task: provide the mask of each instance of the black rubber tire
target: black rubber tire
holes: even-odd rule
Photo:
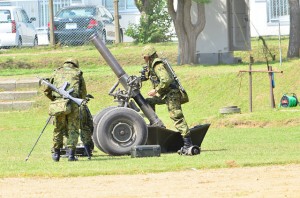
[[[189,150],[189,155],[197,155],[201,153],[201,151],[200,147],[196,146],[192,146]]]
[[[138,145],[143,145],[146,143],[148,136],[148,129],[145,120],[135,111],[131,109],[122,107],[119,107],[107,112],[101,119],[98,124],[96,132],[97,136],[97,140],[100,146],[107,154],[114,155],[123,155],[130,154],[131,147]]]
[[[108,107],[100,111],[95,115],[97,116],[94,116],[93,121],[94,129],[92,138],[94,143],[98,149],[102,151],[103,152],[105,152],[101,147],[98,141],[97,140],[97,127],[99,122],[104,115],[111,110],[118,107],[112,106],[110,106],[112,107]]]

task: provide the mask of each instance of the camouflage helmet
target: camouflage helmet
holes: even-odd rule
[[[142,55],[145,56],[150,56],[156,53],[156,51],[154,47],[150,45],[148,45],[144,47],[142,51]]]
[[[70,63],[74,65],[74,66],[79,68],[79,63],[77,59],[72,58],[68,58],[64,63]]]

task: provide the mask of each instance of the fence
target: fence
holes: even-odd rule
[[[105,43],[112,43],[115,39],[115,27],[113,21],[114,20],[113,16],[107,9],[103,7],[93,6],[78,6],[74,7],[69,7],[63,9],[57,13],[57,20],[54,21],[53,30],[54,28],[55,42],[62,44],[67,44],[80,45],[88,42],[91,35],[96,33],[100,35]],[[121,39],[123,34],[121,30]]]
[[[100,34],[106,43],[111,43],[115,38],[115,31],[113,22],[113,17],[109,11],[104,8],[98,9],[94,7],[83,8],[71,9],[61,12],[59,16],[59,20],[55,21],[54,25],[55,43],[66,44],[71,44],[76,45],[83,44],[87,42],[90,35],[94,33]],[[26,12],[30,18],[35,16],[36,20],[31,23],[36,27],[38,35],[38,41],[40,45],[49,45],[49,33],[48,29],[49,17],[49,4],[48,0],[5,0],[0,2],[0,6],[15,6],[22,7]],[[89,0],[53,0],[53,9],[54,13],[58,13],[58,11],[67,6],[69,6],[75,3],[80,4],[89,3]],[[123,37],[123,32],[121,29],[121,41]]]

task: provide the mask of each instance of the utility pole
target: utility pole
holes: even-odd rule
[[[53,0],[49,0],[49,21],[50,37],[50,45],[53,46],[55,45],[54,30],[54,23],[53,8]]]
[[[114,10],[115,26],[115,41],[116,45],[118,43],[120,43],[120,30],[119,19],[119,15],[118,2],[119,2],[118,0],[114,0]]]

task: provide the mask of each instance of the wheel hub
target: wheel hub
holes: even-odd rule
[[[115,125],[112,131],[112,135],[115,141],[119,142],[120,143],[125,143],[131,140],[133,135],[132,127],[129,125],[125,123],[119,123]]]

